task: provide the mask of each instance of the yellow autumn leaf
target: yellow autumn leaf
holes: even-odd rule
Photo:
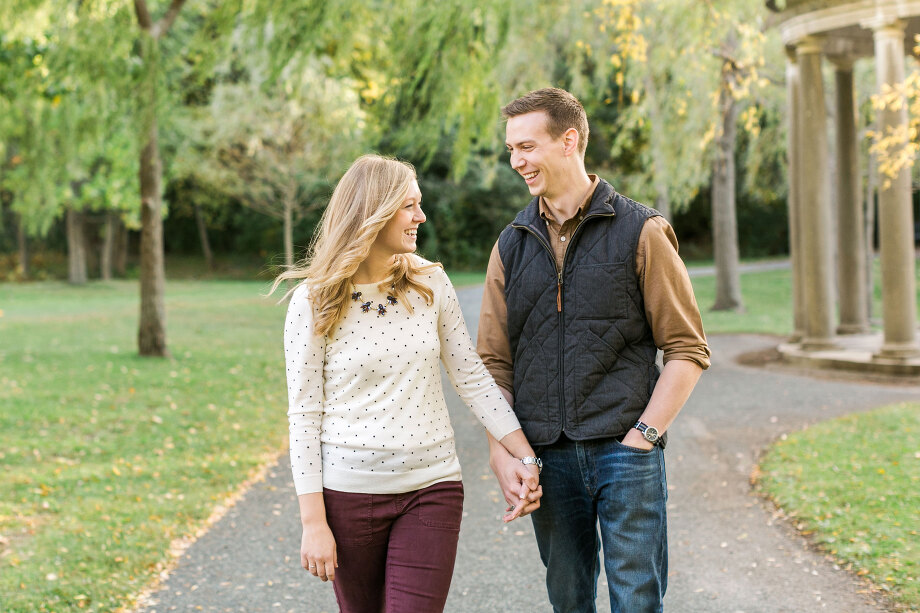
[[[116,475],[117,476],[121,476],[121,473],[117,466],[112,466],[112,473]]]

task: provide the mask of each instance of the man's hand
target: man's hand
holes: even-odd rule
[[[497,444],[490,447],[490,466],[497,478],[505,499],[509,506],[503,519],[506,523],[530,513],[539,508],[542,495],[542,488],[539,484],[539,471],[537,467],[532,465],[524,465],[521,461],[510,454],[501,445]]]
[[[654,445],[645,439],[642,433],[637,429],[633,428],[623,437],[622,444],[626,446],[647,451],[652,449]]]

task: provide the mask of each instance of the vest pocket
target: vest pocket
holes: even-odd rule
[[[574,299],[566,301],[566,308],[574,308],[576,319],[605,319],[609,320],[626,318],[628,310],[627,305],[629,299],[627,288],[627,261],[590,265],[583,265],[576,268],[574,274]]]

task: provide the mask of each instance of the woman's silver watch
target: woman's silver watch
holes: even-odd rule
[[[541,474],[543,465],[541,459],[533,456],[526,456],[521,458],[521,462],[526,465],[533,465],[537,466],[538,470],[538,474]]]

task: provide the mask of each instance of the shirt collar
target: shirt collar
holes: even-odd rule
[[[592,183],[590,187],[585,193],[585,197],[582,203],[576,211],[573,217],[580,217],[584,212],[592,201],[593,195],[599,183],[599,179],[597,175],[593,174],[587,174]],[[555,222],[555,217],[549,211],[543,197],[541,196],[538,203],[540,217],[546,221]]]

